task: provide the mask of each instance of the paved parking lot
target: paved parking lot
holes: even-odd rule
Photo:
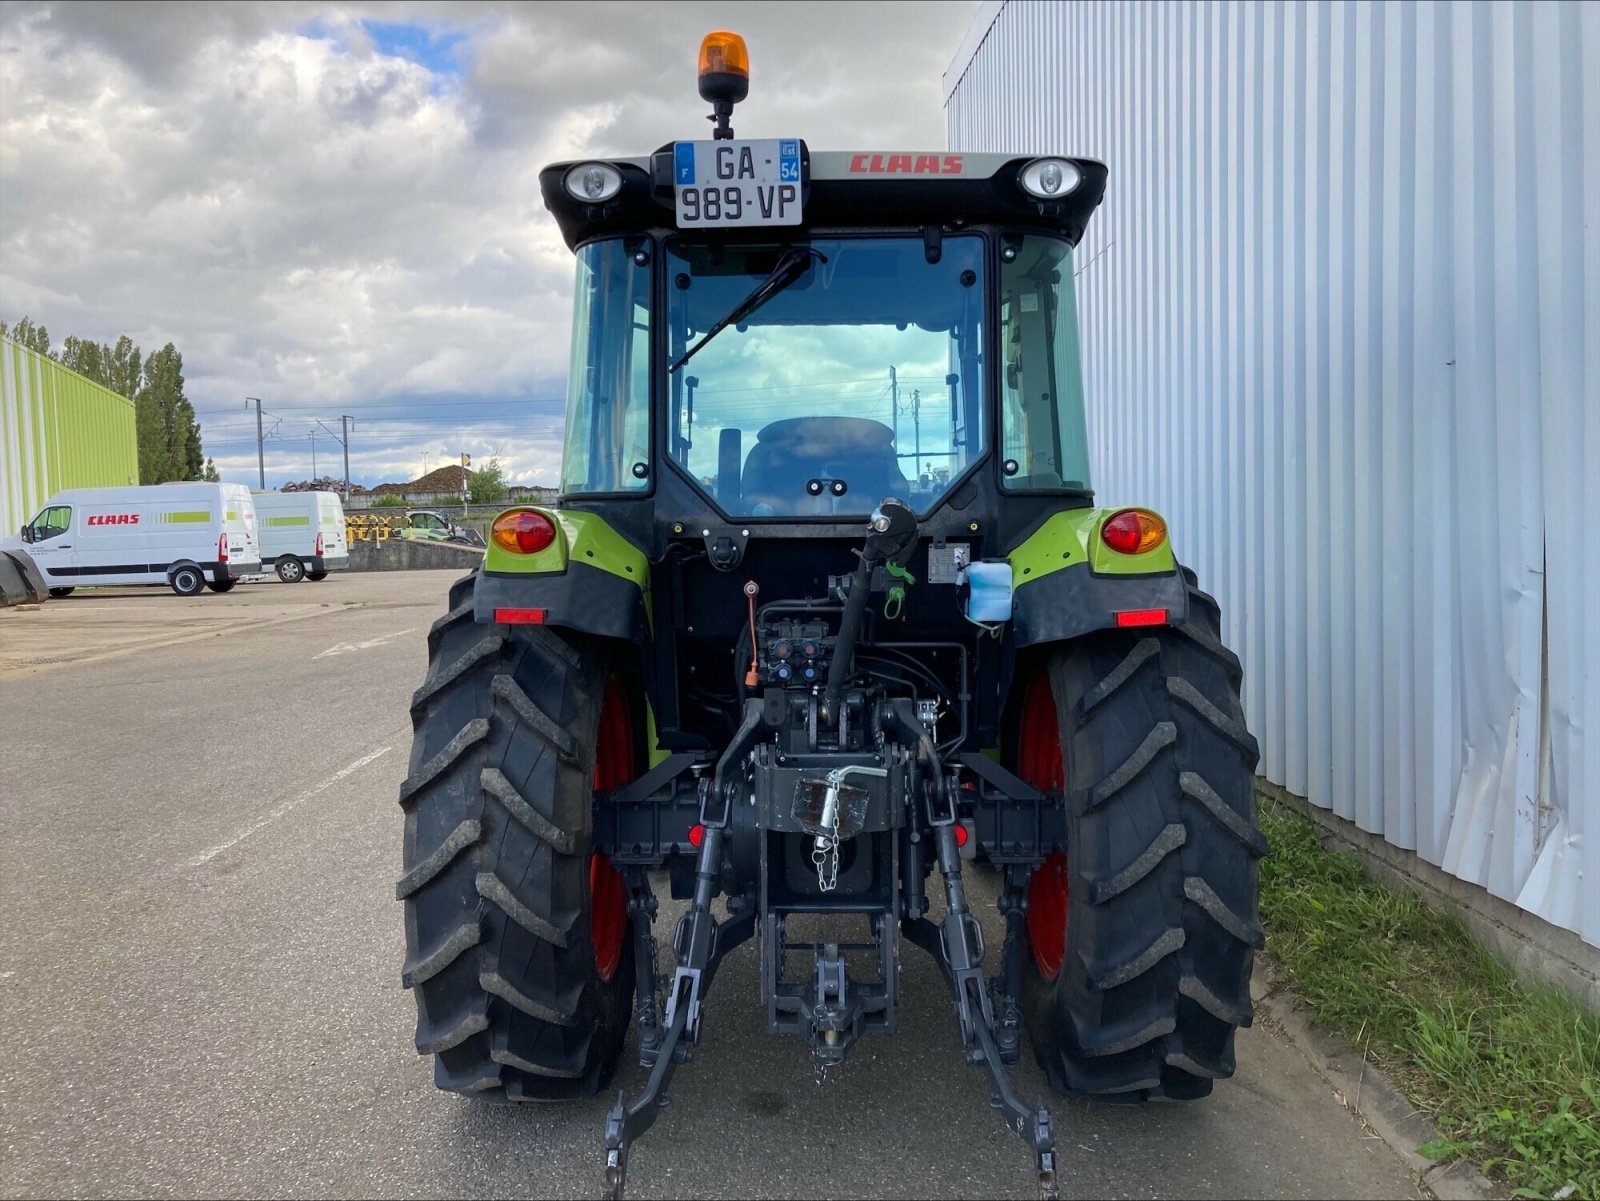
[[[429,1065],[412,1051],[413,1001],[398,985],[404,937],[394,892],[402,828],[396,796],[409,750],[408,696],[423,676],[426,628],[440,613],[453,571],[334,576],[319,584],[260,583],[184,601],[163,590],[87,591],[32,611],[0,610],[0,1020],[0,1192],[7,1196],[594,1196],[598,1191],[604,1097],[564,1108],[489,1107],[434,1091]],[[819,1089],[802,1045],[765,1035],[753,945],[732,954],[710,994],[701,1053],[674,1078],[673,1104],[632,1155],[631,1197],[1031,1197],[1030,1157],[989,1108],[983,1072],[962,1063],[943,983],[930,960],[908,947],[898,1036],[866,1043]],[[1416,1197],[1403,1163],[1355,1122],[1295,1048],[1259,1027],[1240,1034],[1238,1075],[1202,1104],[1112,1108],[1053,1101],[1067,1197]],[[977,909],[993,917],[992,884],[980,874],[972,885]],[[1024,1096],[1045,1094],[1030,1058],[1016,1076]],[[632,1091],[643,1077],[630,1059],[618,1079]]]

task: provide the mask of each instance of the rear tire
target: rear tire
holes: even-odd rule
[[[224,580],[226,581],[212,582],[207,585],[210,590],[216,593],[227,593],[233,589],[237,581],[231,580]]]
[[[1196,588],[1187,572],[1190,607],[1184,626],[1091,635],[1052,651],[1044,665],[1046,686],[1033,693],[1019,720],[1019,772],[1043,787],[1060,787],[1064,766],[1069,850],[1049,858],[1030,884],[1023,994],[1025,1020],[1037,1059],[1058,1093],[1122,1101],[1199,1098],[1234,1071],[1233,1032],[1253,1020],[1249,987],[1254,953],[1264,942],[1257,914],[1257,860],[1268,848],[1257,827],[1253,782],[1258,747],[1246,727],[1239,697],[1240,663],[1221,643],[1217,602]],[[1062,758],[1042,765],[1038,714],[1053,701]],[[1035,748],[1027,748],[1031,713]]]
[[[275,568],[277,576],[282,582],[291,584],[302,581],[306,574],[304,566],[299,559],[292,556],[284,556],[277,560]]]
[[[515,1100],[564,1100],[592,1095],[610,1083],[632,1015],[635,973],[622,880],[603,857],[590,853],[598,746],[613,736],[598,776],[602,787],[613,787],[618,770],[631,772],[638,729],[602,642],[539,626],[482,626],[474,622],[471,575],[452,586],[448,613],[429,631],[429,672],[413,700],[414,744],[400,799],[405,812],[404,869],[396,894],[405,902],[407,954],[401,979],[417,1002],[416,1049],[435,1058],[435,1083],[442,1089]]]
[[[327,578],[329,573],[326,571],[307,571],[306,578],[313,582],[319,582]]]
[[[51,597],[59,599],[70,595],[75,591],[75,587],[53,587],[48,589],[48,592]]]
[[[174,570],[170,578],[170,586],[177,595],[185,597],[197,596],[204,590],[205,582],[203,574],[197,566],[185,565]]]

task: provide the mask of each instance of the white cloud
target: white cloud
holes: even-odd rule
[[[0,318],[30,316],[53,333],[111,341],[124,332],[150,350],[170,340],[184,353],[188,393],[201,415],[207,449],[231,477],[255,480],[254,419],[241,398],[260,395],[279,420],[279,438],[268,445],[269,484],[309,474],[312,421],[356,415],[352,474],[370,483],[421,470],[423,452],[500,449],[515,479],[553,481],[559,459],[559,412],[566,368],[572,262],[539,198],[537,173],[546,162],[585,154],[640,153],[705,129],[693,73],[699,33],[719,26],[739,29],[750,42],[754,83],[734,122],[742,136],[803,135],[816,147],[944,145],[940,77],[977,7],[976,0],[897,4],[16,4],[0,13]],[[363,20],[460,35],[448,49],[386,54]],[[327,470],[339,448],[318,438],[317,468]]]

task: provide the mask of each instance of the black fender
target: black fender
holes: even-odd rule
[[[475,576],[473,596],[474,618],[480,624],[495,624],[500,609],[532,610],[542,614],[536,623],[644,644],[650,631],[645,591],[637,583],[595,566],[569,560],[564,569],[556,572],[498,573],[482,570]]]
[[[1011,624],[1015,645],[1020,648],[1074,638],[1101,629],[1118,628],[1118,614],[1165,610],[1165,620],[1154,624],[1180,625],[1188,618],[1188,594],[1180,570],[1153,574],[1103,574],[1094,572],[1086,561],[1055,570],[1038,579],[1024,582],[1014,589]]]

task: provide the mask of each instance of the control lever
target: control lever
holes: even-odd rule
[[[906,502],[895,498],[885,498],[869,518],[867,537],[847,597],[821,708],[821,717],[828,726],[835,724],[844,686],[853,671],[853,654],[861,629],[875,568],[902,556],[914,542],[919,529],[913,512]]]

